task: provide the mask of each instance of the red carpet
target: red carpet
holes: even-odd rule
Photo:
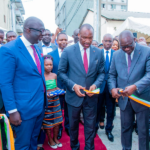
[[[71,150],[70,145],[70,137],[66,134],[65,130],[63,130],[62,137],[59,141],[63,144],[63,147],[61,148],[56,148],[59,150]],[[79,136],[80,150],[84,150],[85,143],[84,132],[84,127],[80,122],[79,127]],[[95,150],[107,150],[105,146],[102,142],[98,135],[96,135],[94,143],[95,145]],[[45,142],[43,147],[44,147],[45,150],[55,150],[51,148],[50,147],[47,143],[48,143],[48,138],[46,138]]]

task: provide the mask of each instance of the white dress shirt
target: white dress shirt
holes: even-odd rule
[[[27,49],[32,58],[36,65],[35,57],[34,56],[33,49],[31,47],[32,44],[23,36],[21,37],[20,38]],[[14,109],[7,112],[10,114],[13,113],[17,111],[17,109]]]
[[[134,49],[130,55],[131,57],[131,61],[133,59],[134,51]],[[128,67],[128,55],[129,54],[125,53],[127,64]]]
[[[61,57],[63,50],[58,47],[59,58],[61,58]]]
[[[84,52],[84,48],[80,43],[79,41],[79,46],[81,54],[82,60],[83,62]],[[87,48],[86,50],[88,62],[88,66],[89,66],[90,58],[90,48]]]
[[[106,57],[107,53],[105,52],[109,51],[108,55],[109,59],[109,63],[110,62],[111,54],[111,49],[107,50],[104,49],[104,56],[106,61]]]
[[[52,51],[53,51],[51,44],[51,42],[49,46],[44,45],[44,43],[42,43],[43,55],[46,55]]]

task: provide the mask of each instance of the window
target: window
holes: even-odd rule
[[[120,1],[124,2],[126,1],[122,0]]]
[[[112,4],[111,5],[111,9],[116,9],[116,5]]]
[[[121,5],[121,9],[124,10],[126,10],[126,5]]]
[[[102,4],[102,8],[105,8],[105,4]]]
[[[6,16],[4,14],[4,21],[6,24]]]

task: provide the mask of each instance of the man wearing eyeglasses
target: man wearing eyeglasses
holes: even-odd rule
[[[23,36],[16,39],[1,47],[0,54],[0,67],[3,71],[0,72],[0,83],[3,100],[6,111],[9,116],[10,123],[14,126],[15,134],[16,132],[15,146],[15,150],[37,150],[37,142],[44,115],[44,109],[47,104],[47,98],[45,85],[44,70],[44,63],[42,58],[40,52],[39,48],[35,45],[42,39],[42,35],[45,29],[43,22],[39,19],[35,17],[28,17],[24,23],[23,30]]]
[[[135,43],[135,39],[130,31],[126,30],[119,35],[120,48],[122,48],[114,53],[109,73],[108,85],[113,97],[118,99],[118,103],[121,110],[121,139],[123,150],[131,150],[132,148],[132,135],[133,127],[134,115],[136,115],[138,129],[139,141],[139,150],[149,150],[148,124],[149,108],[132,100],[127,97],[133,94],[139,98],[143,99],[147,101],[150,101],[150,48],[140,45],[137,43]],[[118,93],[119,89],[123,89],[123,93],[121,95]]]

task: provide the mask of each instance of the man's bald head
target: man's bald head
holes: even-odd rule
[[[44,25],[42,21],[38,18],[34,17],[30,17],[26,19],[23,26],[24,29],[28,28],[32,28],[36,27],[37,24],[43,24]]]
[[[113,42],[113,36],[110,34],[105,34],[102,41],[103,45],[105,50],[107,50],[111,49]]]
[[[94,28],[89,24],[84,24],[80,27],[79,32],[80,34],[81,32],[81,31],[85,29],[90,30],[94,33]]]
[[[143,42],[147,43],[146,42],[146,39],[144,37],[140,37],[138,41],[138,43]]]
[[[135,47],[134,37],[131,31],[127,30],[126,30],[122,32],[121,33],[119,36],[119,40],[121,49],[125,52],[129,54],[131,54]]]
[[[78,33],[79,35],[79,29],[76,29],[73,33],[72,37],[74,38],[74,43],[77,43],[79,40]]]
[[[121,41],[123,39],[127,39],[127,38],[131,40],[134,40],[134,37],[132,32],[128,30],[124,30],[126,31],[121,32],[119,36],[119,41]]]
[[[23,34],[28,41],[32,44],[38,43],[38,42],[42,40],[43,36],[42,35],[45,29],[43,22],[38,18],[34,17],[30,17],[26,19],[23,26]]]

